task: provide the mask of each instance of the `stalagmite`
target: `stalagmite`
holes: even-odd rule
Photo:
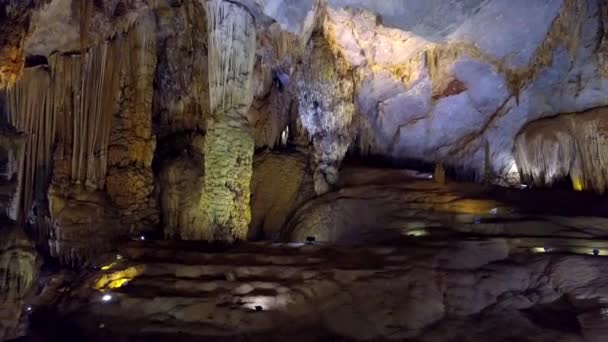
[[[228,1],[212,0],[202,1],[207,14],[209,54],[209,84],[211,116],[209,120],[204,150],[204,161],[205,173],[204,188],[201,208],[204,212],[204,219],[200,227],[182,232],[181,237],[185,239],[226,240],[241,239],[246,238],[250,217],[250,184],[254,146],[254,140],[247,118],[247,113],[253,99],[253,93],[251,84],[256,50],[256,34],[253,15],[242,5]]]
[[[550,185],[570,176],[575,190],[589,189],[603,194],[608,187],[608,148],[608,137],[605,133],[608,128],[608,109],[601,108],[578,114],[565,115],[552,119],[541,120],[527,125],[515,140],[515,155],[517,165],[525,181],[540,186]]]

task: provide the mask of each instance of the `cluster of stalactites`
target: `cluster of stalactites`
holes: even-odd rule
[[[517,136],[515,144],[515,156],[517,165],[524,180],[537,186],[548,186],[570,176],[575,191],[589,189],[603,194],[608,186],[608,148],[608,141],[608,109],[602,108],[579,114],[566,115],[553,119],[542,120],[529,125]]]
[[[49,65],[26,69],[24,76],[13,88],[8,90],[9,122],[20,131],[26,133],[25,156],[20,165],[20,216],[27,215],[34,201],[41,197],[45,197],[49,184],[53,159],[69,159],[69,181],[73,184],[81,184],[92,190],[104,189],[108,161],[108,146],[113,115],[117,109],[117,99],[120,92],[120,82],[123,66],[121,62],[134,44],[145,44],[153,37],[147,37],[144,29],[132,29],[133,33],[105,42],[90,49],[81,55],[67,55],[57,54],[49,57]]]
[[[16,83],[14,87],[8,91],[9,123],[18,130],[26,134],[25,151],[17,162],[19,183],[15,199],[15,213],[13,218],[23,222],[25,213],[29,211],[37,196],[44,196],[51,170],[50,165],[52,158],[52,147],[54,142],[56,126],[56,111],[52,108],[50,99],[51,79],[47,69],[40,67],[27,69],[22,79]]]
[[[251,83],[256,50],[256,36],[254,18],[248,10],[239,4],[222,0],[203,0],[207,15],[209,52],[208,61],[209,68],[210,106],[212,113],[216,112],[225,113],[229,110],[245,108],[249,107],[253,99],[253,92]]]

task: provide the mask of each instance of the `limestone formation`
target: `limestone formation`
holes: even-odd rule
[[[590,189],[603,194],[608,186],[608,157],[604,147],[608,141],[608,111],[605,107],[584,113],[564,115],[557,118],[540,120],[527,125],[517,137],[515,148],[515,154],[518,167],[522,175],[528,182],[538,186],[550,185],[566,178],[571,178],[574,189],[580,191],[586,189]]]
[[[129,229],[140,230],[142,226],[158,222],[157,206],[152,195],[154,186],[151,167],[155,145],[152,133],[152,84],[156,62],[150,31],[150,20],[143,18],[128,34],[92,48],[81,55],[54,54],[49,60],[49,65],[27,69],[24,77],[8,92],[9,122],[27,135],[26,150],[19,171],[19,219],[23,223],[35,205],[38,209],[35,220],[44,221],[44,208],[48,206],[47,193],[52,182],[54,197],[79,201],[78,197],[71,196],[73,186],[79,193],[88,192],[93,196],[106,190],[112,204],[120,211],[121,223],[128,230],[122,234],[127,236]],[[48,214],[56,230],[54,240],[70,235],[66,230],[84,228],[66,218],[67,213],[50,210]],[[74,241],[71,237],[67,243],[57,242],[50,248],[63,256],[62,248],[66,248],[68,259],[82,248],[65,247]],[[63,227],[59,226],[61,221],[70,223]],[[74,232],[78,236],[87,236],[82,232]],[[103,220],[98,214],[94,220]],[[121,59],[128,52],[129,58]]]
[[[25,58],[24,45],[30,29],[30,17],[35,10],[49,0],[26,0],[22,1],[6,0],[2,0],[0,4],[0,90],[13,85],[22,75],[25,62]]]
[[[252,340],[573,341],[607,341],[607,297],[608,207],[604,198],[608,183],[608,3],[602,0],[0,0],[0,339],[51,340]]]
[[[205,177],[201,207],[204,212],[204,219],[196,230],[182,232],[183,239],[224,240],[228,241],[246,238],[251,215],[249,206],[254,140],[247,118],[247,113],[253,99],[252,82],[255,58],[256,32],[252,15],[247,8],[240,4],[221,0],[204,1],[207,16],[209,44],[208,70],[209,74],[210,114],[204,150]]]
[[[252,219],[249,234],[249,239],[260,240],[258,239],[273,240],[284,239],[283,228],[297,209],[307,201],[315,196],[311,166],[307,156],[300,153],[293,153],[289,154],[268,152],[256,156],[253,166],[253,176],[251,186],[253,196],[251,201]]]
[[[37,279],[39,266],[38,256],[33,245],[25,235],[21,227],[8,222],[4,218],[0,227],[0,339],[6,340],[18,337],[23,334],[21,316],[24,311],[24,299]]]
[[[314,36],[308,47],[312,51],[303,62],[297,78],[297,83],[300,119],[309,136],[313,143],[315,189],[318,195],[328,192],[333,184],[337,183],[340,164],[346,154],[351,142],[351,126],[354,120],[355,108],[353,101],[354,83],[349,69],[341,58],[332,52],[328,43],[321,36]]]
[[[181,141],[173,139],[165,143],[169,150],[159,155],[165,160],[160,172],[159,179],[162,185],[160,197],[160,203],[162,211],[164,234],[167,238],[180,238],[184,232],[196,231],[205,217],[201,207],[204,184],[204,169],[203,152],[205,140],[204,136],[198,135],[191,135]]]

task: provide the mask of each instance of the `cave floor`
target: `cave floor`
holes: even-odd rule
[[[96,266],[85,271],[47,270],[30,301],[30,332],[25,341],[85,340],[142,341],[234,341],[340,341],[365,340],[440,341],[608,341],[608,258],[608,227],[604,202],[597,196],[559,191],[488,189],[476,185],[453,183],[439,187],[432,182],[411,180],[399,190],[417,196],[390,198],[399,202],[398,213],[417,204],[415,219],[407,215],[396,220],[399,224],[385,229],[361,230],[353,240],[304,242],[306,239],[292,239],[293,243],[251,242],[228,245],[178,241],[132,241],[123,245],[114,253],[100,257]],[[395,177],[375,178],[368,173],[365,182],[344,176],[345,188],[354,189],[349,193],[341,190],[338,195],[351,201],[361,191],[367,200],[386,194],[382,179],[390,179],[394,187]],[[304,214],[315,215],[314,202]]]
[[[38,341],[73,340],[101,341],[106,340],[142,341],[163,340],[323,341],[378,340],[446,341],[459,336],[459,341],[524,341],[527,336],[535,336],[534,341],[554,341],[603,340],[608,330],[604,307],[608,297],[608,258],[590,255],[591,248],[608,245],[608,241],[559,240],[580,247],[579,255],[544,249],[540,246],[558,243],[552,240],[475,237],[445,238],[411,236],[389,246],[326,246],[319,244],[294,244],[248,243],[229,247],[195,243],[156,241],[130,243],[120,250],[121,255],[103,268],[78,275],[68,271],[53,274],[32,304],[31,333],[25,340]]]

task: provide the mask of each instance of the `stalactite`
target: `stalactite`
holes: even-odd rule
[[[19,130],[25,133],[26,137],[25,150],[19,162],[18,189],[15,200],[16,219],[20,222],[24,221],[34,201],[45,195],[51,170],[50,164],[52,157],[52,148],[54,140],[56,119],[54,111],[48,111],[50,100],[48,96],[51,81],[48,70],[42,67],[27,69],[23,78],[8,92],[9,112],[9,123]]]
[[[74,138],[72,148],[72,168],[71,175],[73,184],[83,184],[92,189],[103,189],[107,168],[107,152],[113,112],[117,109],[115,99],[119,91],[119,78],[121,69],[122,41],[104,43],[94,48],[84,56],[81,66],[81,87],[82,91],[79,103],[75,103],[75,109],[73,125]]]
[[[211,0],[204,2],[206,6],[209,40],[209,62],[210,104],[212,112],[219,111],[224,112],[230,109],[248,108],[253,98],[251,86],[256,44],[255,28],[252,15],[242,5],[222,0]],[[232,114],[242,117],[241,113]]]
[[[91,18],[93,15],[93,0],[81,0],[80,13],[80,43],[81,53],[85,53],[84,52],[88,45],[88,38],[91,22]]]
[[[541,120],[528,125],[518,136],[515,143],[515,156],[517,165],[525,181],[540,186],[550,185],[565,178],[570,177],[576,190],[590,189],[602,194],[608,187],[608,151],[605,147],[608,143],[608,122],[606,118],[608,114],[608,109],[602,108],[583,113],[568,115],[563,115],[557,118]]]
[[[330,190],[333,185],[338,181],[338,173],[339,167],[353,139],[355,131],[354,79],[351,71],[341,57],[333,54],[327,41],[321,36],[313,36],[308,48],[312,51],[305,59],[297,73],[296,81],[298,94],[300,118],[313,143],[313,160],[315,189],[318,194],[322,194]]]
[[[105,191],[109,161],[109,145],[114,116],[118,107],[117,99],[121,91],[121,81],[127,75],[132,81],[134,89],[149,88],[149,92],[135,90],[129,104],[134,117],[151,117],[151,83],[154,76],[146,77],[146,84],[139,84],[143,78],[138,75],[144,73],[152,75],[155,64],[148,67],[147,50],[155,51],[154,36],[148,33],[149,28],[136,25],[130,32],[90,48],[84,54],[56,55],[49,56],[49,65],[26,69],[25,75],[15,86],[7,92],[10,116],[9,122],[26,135],[25,152],[19,167],[18,208],[20,220],[32,219],[32,223],[37,224],[41,240],[49,240],[53,254],[71,263],[84,259],[85,237],[94,225],[62,216],[65,223],[56,220],[59,213],[49,209],[47,194],[51,183],[55,201],[81,201],[81,195],[67,196],[77,189],[81,194]],[[94,216],[98,222],[115,222],[116,214],[106,214]],[[98,208],[105,208],[110,205],[100,200]],[[35,204],[36,215],[29,214]],[[90,243],[103,244],[98,238]],[[107,234],[108,242],[115,230]],[[131,185],[124,184],[128,192]],[[141,54],[135,51],[147,51]]]
[[[203,197],[201,205],[205,218],[200,227],[192,230],[182,232],[181,236],[186,239],[227,240],[246,238],[251,214],[249,206],[254,141],[247,117],[247,113],[253,99],[253,92],[251,84],[256,50],[256,34],[253,16],[246,8],[239,4],[228,1],[211,0],[202,2],[207,13],[209,55],[208,62],[211,117],[209,121],[204,151],[204,161],[205,173]]]
[[[44,199],[50,178],[53,158],[53,149],[57,140],[60,156],[71,158],[70,178],[73,184],[84,184],[91,189],[103,189],[107,165],[107,156],[108,140],[115,103],[114,99],[118,92],[119,83],[121,47],[120,43],[108,42],[94,48],[83,56],[73,56],[55,55],[50,58],[50,66],[27,69],[24,77],[8,92],[10,117],[10,123],[27,135],[25,156],[20,168],[21,172],[19,214],[23,220],[31,208],[33,202],[39,199]]]

